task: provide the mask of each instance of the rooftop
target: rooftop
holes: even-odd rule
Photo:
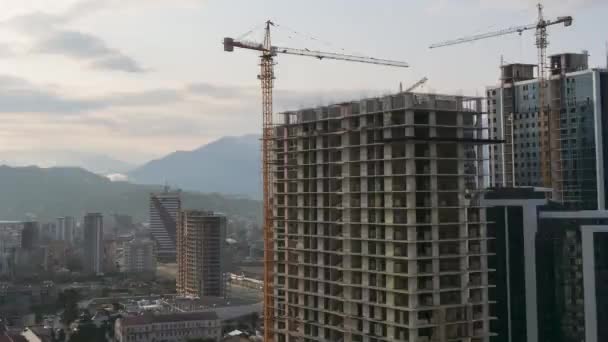
[[[189,321],[212,320],[217,320],[218,316],[215,312],[211,311],[207,311],[203,312],[197,312],[177,313],[153,315],[143,315],[139,316],[125,317],[121,319],[122,324],[126,326],[141,325],[151,324],[156,323],[179,322]]]

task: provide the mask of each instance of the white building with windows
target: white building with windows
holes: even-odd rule
[[[210,339],[216,341],[220,341],[222,330],[221,321],[215,312],[189,312],[185,313],[160,314],[158,315],[150,314],[120,318],[115,321],[115,340],[118,342],[143,342],[154,341],[177,342],[186,341],[192,339]]]
[[[134,239],[124,244],[124,267],[122,271],[133,274],[155,274],[157,264],[154,243],[151,239]]]

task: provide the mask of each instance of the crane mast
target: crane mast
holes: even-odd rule
[[[540,123],[546,122],[550,122],[550,111],[545,107],[546,87],[546,51],[548,43],[547,25],[543,15],[543,7],[540,3],[537,5],[538,11],[538,23],[536,31],[536,42],[538,57],[538,70],[537,72],[539,88],[539,110]],[[541,158],[541,170],[544,187],[551,187],[552,183],[551,171],[552,167],[551,148],[551,127],[547,126],[545,137],[540,136]],[[513,184],[515,184],[515,171],[513,174]]]
[[[538,15],[537,23],[521,26],[517,26],[501,30],[442,42],[430,45],[430,49],[453,45],[515,33],[521,34],[525,31],[535,29],[535,33],[536,39],[535,44],[537,48],[538,60],[538,70],[537,74],[539,87],[539,101],[538,106],[539,128],[546,127],[545,137],[540,131],[539,136],[541,158],[540,164],[543,186],[548,187],[552,187],[552,164],[551,133],[553,124],[549,109],[546,105],[546,90],[547,86],[546,73],[546,50],[549,44],[547,28],[553,25],[562,24],[567,27],[572,25],[573,19],[571,16],[564,16],[558,17],[554,20],[548,20],[544,18],[543,11],[543,7],[540,3],[537,5]],[[515,171],[512,174],[512,184],[515,184]],[[508,113],[512,119],[514,113]],[[546,122],[546,126],[542,124]]]
[[[270,29],[272,22],[267,20],[266,24],[264,40],[260,66],[261,68],[259,78],[261,82],[262,96],[262,111],[263,115],[262,126],[263,133],[262,138],[263,211],[264,229],[263,228],[264,244],[264,306],[263,310],[264,318],[264,333],[265,337],[264,341],[272,341],[271,329],[274,305],[273,301],[274,295],[273,282],[274,236],[272,226],[273,226],[272,191],[273,191],[272,178],[272,172],[270,164],[271,157],[273,129],[272,126],[273,102],[274,64],[271,46],[271,40]]]
[[[258,77],[261,83],[262,95],[262,150],[263,206],[264,266],[264,307],[263,311],[264,317],[264,342],[270,342],[274,341],[272,330],[274,321],[275,311],[288,312],[288,302],[279,303],[285,308],[275,308],[273,280],[274,274],[274,246],[275,238],[273,230],[274,223],[273,202],[273,172],[272,168],[273,128],[273,89],[275,76],[274,71],[274,58],[279,54],[283,54],[313,57],[320,60],[328,59],[380,65],[398,67],[409,67],[407,63],[403,62],[369,57],[284,47],[272,46],[271,41],[271,28],[275,24],[270,20],[265,23],[264,41],[261,43],[227,37],[223,41],[225,51],[232,52],[235,47],[261,52],[260,73]]]

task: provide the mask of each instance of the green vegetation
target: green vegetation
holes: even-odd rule
[[[105,322],[102,326],[98,327],[92,322],[89,320],[80,323],[76,331],[69,337],[68,342],[108,342],[108,336],[113,336],[113,324],[109,321]]]
[[[63,324],[68,325],[77,319],[79,315],[78,302],[80,299],[80,294],[76,290],[72,289],[68,289],[58,294],[57,307],[63,311],[61,319]]]
[[[100,212],[107,215],[118,213],[131,215],[137,220],[146,222],[149,208],[149,193],[162,190],[162,186],[138,185],[126,182],[112,182],[106,178],[78,168],[47,168],[29,167],[15,168],[0,165],[0,220],[22,220],[29,214],[34,214],[41,220],[52,220],[60,216],[70,215],[80,218],[87,212]],[[260,201],[231,197],[218,194],[209,194],[185,192],[182,198],[184,208],[204,209],[217,211],[233,217],[240,217],[260,222],[262,210]]]

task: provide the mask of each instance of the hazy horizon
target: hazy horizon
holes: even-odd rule
[[[220,43],[225,35],[237,37],[270,18],[280,25],[274,31],[273,41],[276,45],[360,54],[408,62],[412,67],[404,69],[285,56],[277,57],[275,99],[276,111],[298,108],[365,96],[374,96],[396,91],[401,81],[406,86],[425,76],[430,79],[422,91],[482,95],[485,87],[497,83],[499,61],[536,63],[533,31],[430,51],[427,45],[444,40],[534,22],[536,17],[535,1],[462,0],[457,2],[444,0],[405,2],[390,0],[369,2],[357,0],[291,2],[271,1],[123,0],[57,0],[52,2],[32,0],[0,0],[3,10],[0,19],[0,108],[3,120],[0,130],[0,161],[6,151],[75,151],[137,164],[179,150],[190,150],[223,136],[258,133],[260,125],[260,98],[257,54],[249,51],[224,52]],[[544,1],[547,18],[571,14],[574,18],[573,27],[551,27],[549,53],[590,51],[590,66],[606,66],[605,38],[608,24],[602,15],[608,8],[608,3],[597,0]],[[247,38],[259,40],[261,31],[257,30]]]

